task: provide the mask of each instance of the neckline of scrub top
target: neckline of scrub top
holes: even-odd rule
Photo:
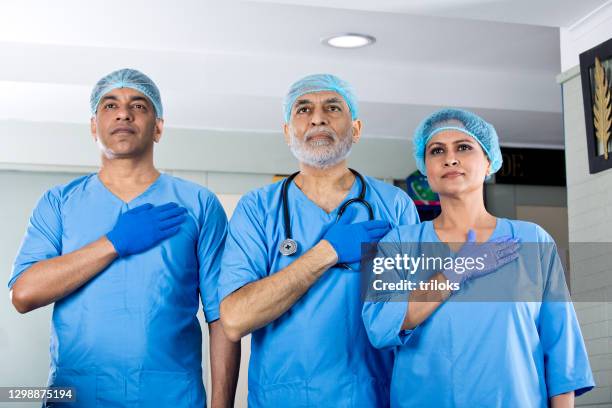
[[[105,191],[115,200],[119,201],[123,205],[129,206],[133,203],[145,196],[149,193],[156,188],[157,185],[161,183],[163,177],[165,177],[165,173],[160,172],[159,176],[142,192],[137,196],[133,198],[127,202],[122,199],[112,192],[100,179],[98,173],[95,173],[95,179],[100,186]]]
[[[495,217],[496,219],[496,224],[493,231],[486,241],[482,243],[487,243],[491,241],[492,239],[496,238],[500,231],[502,227],[502,222],[504,219],[499,217]],[[431,235],[435,238],[438,242],[446,244],[448,247],[448,243],[442,241],[439,237],[435,229],[433,224],[433,220],[431,221],[426,221],[430,230]],[[451,249],[451,253],[455,253],[452,251]],[[450,246],[449,249],[450,251]]]
[[[354,196],[357,197],[358,193],[359,182],[356,176],[349,191],[337,206],[331,211],[329,213],[322,208],[313,201],[293,182],[290,184],[289,189],[295,191],[295,198],[301,200],[299,201],[305,202],[319,210],[323,214],[328,217],[334,216],[339,210],[342,205],[350,198]],[[365,180],[365,175],[363,180],[367,183]]]

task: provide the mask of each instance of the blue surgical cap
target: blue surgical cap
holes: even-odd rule
[[[305,94],[326,91],[330,91],[338,93],[345,101],[348,106],[351,113],[352,120],[358,119],[358,106],[356,97],[350,84],[335,76],[330,74],[315,74],[304,77],[292,84],[284,100],[284,106],[285,122],[289,123],[291,116],[291,112],[296,99]]]
[[[163,118],[163,111],[159,89],[151,79],[140,71],[126,68],[115,71],[105,76],[97,82],[92,91],[90,98],[90,104],[92,115],[95,115],[99,104],[102,97],[111,91],[118,88],[131,88],[143,94],[147,97],[154,107],[157,118]]]
[[[442,109],[432,114],[422,121],[415,131],[413,141],[413,152],[417,167],[422,174],[426,176],[425,156],[425,152],[427,144],[434,135],[444,130],[458,130],[474,138],[481,146],[490,161],[490,175],[496,172],[501,168],[502,162],[502,156],[497,133],[494,127],[475,114],[468,111],[457,109]]]

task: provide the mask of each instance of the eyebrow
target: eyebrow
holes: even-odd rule
[[[308,104],[313,103],[310,100],[306,99],[299,99],[294,105],[294,107],[298,107],[299,106]]]
[[[473,140],[467,139],[461,139],[454,142],[452,143],[455,144],[466,143],[466,142],[471,144],[472,142],[473,144]],[[429,147],[437,145],[445,145],[444,143],[438,142],[434,142],[430,144],[427,146]]]
[[[300,106],[313,103],[311,100],[307,99],[299,99],[294,105],[296,108]],[[337,103],[342,103],[342,99],[337,97],[333,97],[327,99],[323,102],[324,104]]]
[[[324,103],[342,103],[342,101],[341,99],[336,97],[332,97],[324,101]]]
[[[104,96],[101,100],[102,103],[102,101],[111,100],[118,100],[118,98],[114,96],[110,95],[106,95],[108,96]]]
[[[149,104],[149,103],[148,99],[142,96],[137,95],[129,97],[129,101],[130,103],[136,101],[143,101]],[[118,101],[117,97],[113,95],[106,95],[100,100],[100,104],[101,102],[109,100]]]
[[[130,102],[139,101],[143,101],[147,103],[145,104],[149,104],[149,100],[146,98],[142,96],[133,96],[131,97],[130,98]]]

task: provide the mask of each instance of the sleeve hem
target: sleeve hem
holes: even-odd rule
[[[218,292],[219,303],[221,303],[221,301],[232,293],[246,285],[254,281],[255,280],[248,280],[246,281],[238,281],[223,285],[222,287],[219,287]]]
[[[557,385],[549,388],[549,398],[562,394],[573,391],[575,392],[575,396],[579,396],[589,391],[594,388],[595,384],[591,379],[591,381],[583,379],[578,380]]]
[[[11,290],[17,280],[25,270],[23,271],[22,271],[12,277],[11,278],[8,283],[8,289]]]
[[[407,315],[408,314],[409,304],[407,301],[405,304],[405,311],[402,317],[401,323],[399,328],[398,337],[401,343],[401,345],[405,345],[411,337],[414,332],[418,327],[419,326],[417,326],[412,329],[402,329],[401,326]]]
[[[212,310],[210,311],[204,311],[205,320],[207,323],[211,323],[217,320],[219,320],[220,316],[218,310]]]
[[[389,302],[388,304],[382,305],[382,309],[376,318],[378,320],[387,323],[377,327],[371,327],[368,331],[372,345],[379,349],[385,349],[391,347],[404,346],[412,335],[413,330],[402,330],[401,326],[404,320],[407,306],[407,302]]]

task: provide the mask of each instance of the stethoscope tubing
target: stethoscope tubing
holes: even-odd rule
[[[280,245],[279,250],[282,255],[291,256],[297,252],[298,243],[293,238],[291,230],[288,196],[288,189],[290,184],[299,173],[299,171],[292,174],[284,180],[281,190],[281,197],[285,238]],[[365,206],[368,212],[368,219],[373,221],[374,217],[373,208],[365,198],[367,190],[367,185],[364,178],[360,173],[353,169],[349,168],[349,169],[359,181],[361,185],[359,194],[357,198],[352,198],[345,201],[339,208],[336,218],[336,222],[338,222],[348,207],[352,204],[357,202]]]

